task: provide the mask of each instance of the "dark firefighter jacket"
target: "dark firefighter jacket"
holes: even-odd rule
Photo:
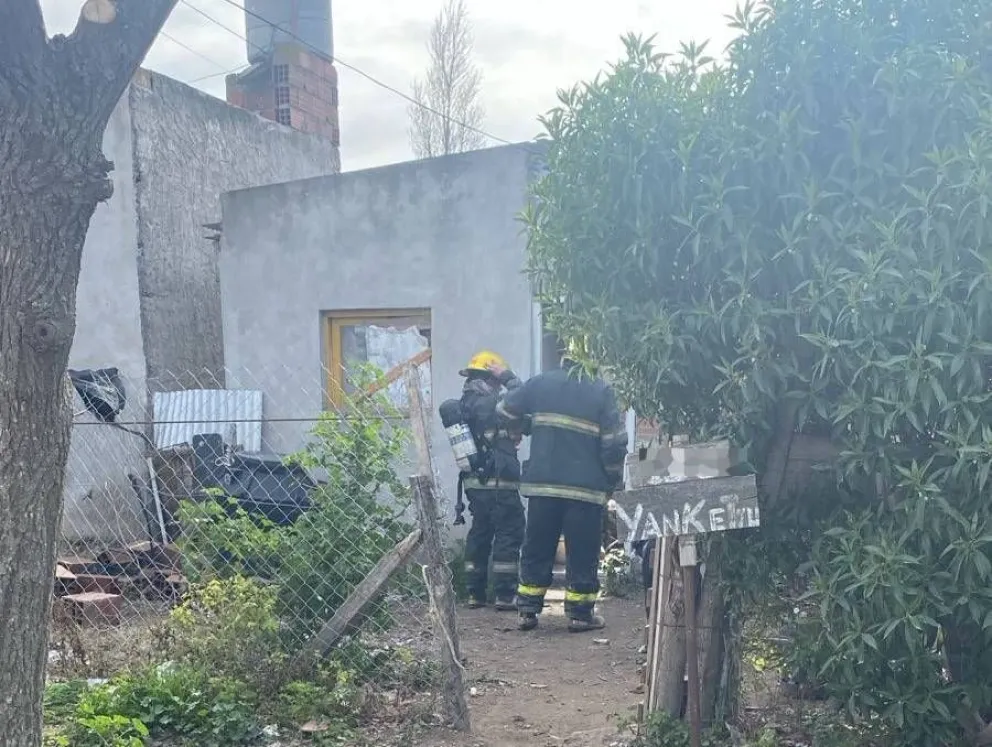
[[[466,476],[464,483],[466,489],[488,488],[492,489],[509,488],[516,489],[520,479],[520,465],[517,454],[516,443],[505,424],[500,423],[495,412],[500,398],[499,386],[494,387],[481,378],[469,378],[464,386],[461,400],[463,415],[475,441],[480,454],[490,453],[491,457],[480,481],[479,476]],[[499,378],[499,384],[510,393],[523,384],[512,371],[507,370]]]
[[[530,457],[520,490],[523,495],[564,498],[603,504],[609,494],[621,486],[623,466],[627,450],[627,435],[612,389],[603,380],[583,377],[564,369],[539,374],[506,395],[496,409],[502,421],[512,424],[530,415]]]

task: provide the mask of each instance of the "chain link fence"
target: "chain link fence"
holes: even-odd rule
[[[369,368],[352,370],[347,378],[280,367],[264,371],[180,372],[151,379],[129,379],[114,370],[72,372],[77,395],[56,579],[47,717],[51,745],[135,745],[150,737],[188,744],[358,744],[360,738],[458,723],[443,663],[457,647],[457,630],[443,616],[454,600],[451,572],[438,559],[443,538],[435,512],[432,547],[425,547],[412,476],[429,469],[426,500],[444,517],[451,509],[437,492],[428,450],[430,397],[429,384],[412,391],[410,381],[430,382],[428,371],[410,378],[409,366],[386,373]],[[429,353],[414,360],[422,370],[429,366]]]

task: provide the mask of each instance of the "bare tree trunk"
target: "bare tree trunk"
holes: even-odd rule
[[[56,546],[62,514],[62,489],[69,444],[70,413],[65,370],[74,330],[75,282],[79,270],[71,258],[78,256],[96,200],[75,201],[68,214],[60,211],[63,201],[25,192],[12,193],[10,183],[5,185],[0,216],[0,288],[3,292],[0,319],[0,481],[0,663],[0,693],[5,694],[0,714],[0,745],[40,745],[40,726]],[[21,169],[38,168],[39,162],[15,156]],[[1,145],[6,156],[5,171],[13,165],[8,159],[11,152],[9,138]]]
[[[0,208],[0,747],[38,747],[42,740],[42,705],[57,540],[61,521],[64,472],[68,454],[71,418],[66,367],[75,329],[75,297],[83,246],[90,219],[98,203],[111,197],[110,164],[102,155],[102,136],[112,110],[176,0],[87,0],[74,34],[47,40],[38,0],[4,0],[0,5]]]
[[[56,545],[61,519],[64,469],[68,453],[71,416],[65,372],[75,326],[75,294],[80,252],[93,209],[106,191],[106,170],[102,156],[89,145],[91,166],[88,180],[82,173],[63,194],[53,194],[27,174],[36,169],[57,173],[56,162],[65,168],[68,154],[56,152],[63,147],[45,143],[47,153],[31,156],[39,144],[37,137],[7,129],[0,144],[6,174],[13,166],[27,178],[4,183],[0,215],[0,310],[0,514],[0,666],[0,692],[7,696],[0,714],[0,744],[36,744],[34,725],[39,723],[47,650],[47,624],[51,606]],[[0,110],[10,111],[1,99]]]

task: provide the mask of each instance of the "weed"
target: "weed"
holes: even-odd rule
[[[97,724],[107,730],[118,729],[121,739],[140,737],[138,723],[144,728],[145,737],[177,739],[181,744],[198,747],[229,747],[248,743],[258,735],[259,729],[255,716],[255,705],[246,697],[240,684],[211,678],[189,667],[165,664],[146,670],[136,675],[119,676],[106,684],[88,689],[79,702],[74,718],[67,730],[71,747],[90,747],[86,740]],[[113,742],[116,747],[137,747],[140,742]],[[133,735],[126,731],[127,723],[133,727]],[[104,741],[93,746],[105,747]]]
[[[615,597],[625,597],[636,585],[631,558],[622,547],[616,547],[608,551],[600,562],[600,572],[603,576],[603,590],[605,594]]]
[[[279,666],[285,658],[280,649],[279,622],[275,612],[278,591],[274,588],[240,576],[225,579],[215,579],[193,587],[186,595],[181,605],[172,611],[166,627],[166,651],[168,655],[217,676],[243,681],[261,696],[280,687]]]

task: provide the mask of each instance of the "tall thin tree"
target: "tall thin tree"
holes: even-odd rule
[[[56,549],[62,513],[62,491],[69,446],[71,415],[66,367],[75,329],[75,303],[83,243],[96,206],[111,197],[110,163],[103,155],[102,138],[111,114],[177,0],[86,0],[73,34],[48,38],[39,0],[1,0],[0,5],[0,329],[0,747],[38,747],[42,741],[42,706]]]
[[[413,96],[417,103],[410,106],[410,140],[415,155],[420,158],[426,158],[471,150],[483,146],[487,138],[480,132],[484,117],[484,109],[480,99],[482,74],[472,58],[474,45],[471,21],[464,0],[450,0],[434,20],[428,44],[430,61],[423,79],[414,79]]]

